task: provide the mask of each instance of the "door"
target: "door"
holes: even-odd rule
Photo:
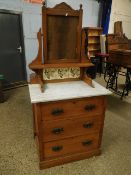
[[[5,87],[11,86],[15,86],[22,83],[26,81],[26,75],[24,53],[23,40],[21,22],[21,15],[19,14],[14,14],[0,11],[0,74],[3,74],[5,78],[5,84],[4,82]]]

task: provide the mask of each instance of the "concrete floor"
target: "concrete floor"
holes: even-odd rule
[[[119,97],[113,94],[108,97],[108,105],[106,113],[105,123],[104,128],[102,146],[102,155],[88,159],[67,164],[60,166],[55,167],[44,170],[39,170],[38,161],[38,157],[35,143],[33,138],[32,115],[32,110],[29,96],[28,87],[23,87],[16,89],[12,90],[7,93],[9,99],[4,103],[0,105],[0,175],[131,175],[131,95],[127,97],[122,102]],[[97,81],[104,85],[102,78],[97,78]]]

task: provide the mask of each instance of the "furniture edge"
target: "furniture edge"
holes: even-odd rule
[[[40,169],[44,169],[59,165],[66,164],[64,163],[69,163],[75,161],[83,160],[84,158],[88,158],[93,156],[97,156],[101,154],[101,150],[99,148],[97,149],[96,149],[92,151],[85,152],[73,154],[71,155],[66,155],[61,157],[53,158],[55,159],[50,159],[42,161],[41,160],[39,164],[40,168]]]

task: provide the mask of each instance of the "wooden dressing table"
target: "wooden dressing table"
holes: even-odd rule
[[[37,74],[31,77],[31,82],[29,85],[30,96],[33,109],[34,125],[34,135],[38,145],[40,161],[40,168],[46,168],[70,162],[87,158],[95,155],[99,155],[100,151],[106,106],[106,98],[105,96],[110,94],[110,91],[101,86],[86,75],[86,69],[93,65],[84,53],[85,53],[84,48],[85,39],[83,33],[81,33],[82,29],[82,5],[79,10],[75,10],[65,3],[61,3],[52,8],[42,8],[42,18],[43,24],[42,29],[38,32],[39,49],[37,58],[28,66]]]

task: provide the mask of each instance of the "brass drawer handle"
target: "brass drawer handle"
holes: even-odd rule
[[[64,131],[64,128],[54,128],[52,131],[53,134],[59,134]]]
[[[87,128],[92,128],[93,127],[93,123],[86,123],[82,125],[84,126],[82,127]]]
[[[86,105],[85,108],[86,111],[91,111],[95,109],[96,107],[97,106],[92,104],[90,105]]]
[[[57,152],[62,150],[63,148],[63,146],[54,146],[53,148],[52,146],[52,151]]]
[[[82,142],[83,146],[88,146],[92,144],[94,142],[91,140],[87,140]]]
[[[57,116],[65,112],[64,111],[63,109],[55,109],[53,110],[52,110],[51,114],[55,116]]]

